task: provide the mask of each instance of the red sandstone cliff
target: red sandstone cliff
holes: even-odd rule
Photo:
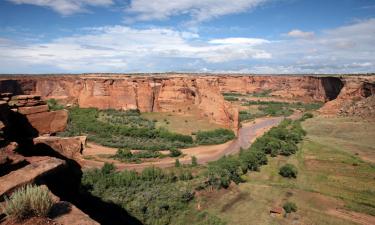
[[[331,100],[331,95],[337,95],[341,88],[339,78],[329,77],[307,76],[297,76],[275,75],[273,76],[222,76],[218,77],[221,92],[255,93],[267,90],[272,90],[271,95],[278,96],[285,98],[296,99],[304,101],[324,101]]]
[[[245,75],[241,76],[227,75],[184,75],[180,74],[168,75],[140,75],[136,76],[121,74],[100,75],[96,74],[88,74],[84,75],[25,76],[0,78],[0,91],[21,94],[36,94],[48,98],[55,98],[68,104],[77,104],[81,107],[96,107],[102,109],[110,108],[119,109],[133,109],[137,108],[144,112],[187,112],[197,107],[202,115],[213,121],[236,129],[238,122],[238,116],[236,110],[222,98],[220,92],[229,92],[252,93],[270,89],[272,95],[296,99],[303,101],[320,101],[329,102],[321,111],[325,113],[335,113],[339,112],[343,103],[364,95],[366,84],[369,88],[375,81],[369,76],[345,76],[341,77],[335,76],[253,76]]]
[[[106,109],[111,108],[124,110],[137,108],[144,112],[186,112],[195,108],[199,110],[201,115],[214,122],[224,125],[229,128],[237,129],[238,123],[237,112],[230,104],[226,102],[221,94],[218,80],[214,78],[181,76],[166,77],[164,76],[127,76],[113,75],[109,76],[87,75],[76,76],[20,77],[0,80],[0,90],[9,92],[41,95],[45,98],[54,98],[59,100],[68,104],[77,104],[81,107],[94,107],[102,109]]]
[[[344,115],[349,114],[353,115],[357,114],[363,114],[360,112],[355,112],[357,107],[356,103],[367,99],[369,100],[365,101],[367,105],[373,104],[375,93],[375,76],[349,76],[347,77],[342,77],[341,80],[343,83],[343,87],[340,92],[338,96],[333,100],[326,103],[319,111],[325,114],[339,114]],[[374,109],[369,109],[363,112],[369,116],[375,117],[374,113]]]

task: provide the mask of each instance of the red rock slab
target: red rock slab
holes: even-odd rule
[[[33,141],[34,145],[43,144],[47,145],[53,149],[53,150],[67,158],[72,159],[77,161],[81,161],[82,157],[81,152],[82,152],[86,142],[86,137],[84,136],[70,137],[45,137],[41,136],[41,137],[34,138]],[[36,146],[36,150],[38,149]]]
[[[65,110],[57,110],[59,111],[45,112],[38,113],[26,115],[27,118],[30,124],[38,131],[39,135],[56,133],[57,132],[61,132],[65,130],[67,124],[68,116],[68,112]]]
[[[48,105],[38,105],[40,106],[26,107],[22,107],[18,108],[18,112],[25,115],[33,114],[37,113],[46,112],[49,110]]]
[[[41,98],[41,96],[35,95],[16,95],[14,96],[10,99],[15,100],[24,100],[33,99],[40,100]]]
[[[270,209],[270,213],[279,214],[283,214],[284,210],[282,207],[275,206],[277,207],[274,207]]]
[[[30,163],[30,164],[22,168],[12,172],[0,177],[0,197],[2,198],[5,194],[9,194],[16,189],[24,185],[32,183],[38,178],[49,173],[57,170],[65,164],[65,161],[56,158],[48,157],[31,157],[27,159]]]

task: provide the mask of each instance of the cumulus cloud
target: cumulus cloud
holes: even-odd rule
[[[323,30],[313,38],[306,38],[288,39],[277,42],[272,42],[266,50],[272,54],[274,59],[278,59],[278,62],[269,62],[276,64],[285,66],[299,72],[304,71],[308,73],[340,73],[363,72],[375,72],[375,19],[369,19],[328,30]]]
[[[306,32],[296,29],[294,30],[293,30],[287,33],[287,36],[295,38],[310,38],[314,37],[314,32]]]
[[[254,38],[226,38],[222,39],[214,39],[209,41],[209,43],[216,44],[228,44],[233,45],[231,44],[240,45],[244,45],[242,44],[249,45],[257,45],[267,43],[269,43],[269,41],[264,39]]]
[[[32,71],[63,72],[135,72],[192,71],[222,71],[260,73],[338,73],[375,72],[375,19],[369,19],[333,29],[318,31],[313,38],[287,38],[283,35],[281,40],[270,40],[258,38],[242,37],[234,37],[206,40],[195,32],[179,31],[168,28],[150,28],[138,29],[125,26],[111,26],[88,28],[83,30],[83,34],[64,37],[36,44],[19,43],[8,39],[0,39],[0,72],[28,72]]]
[[[67,71],[112,71],[122,71],[130,69],[136,64],[140,62],[146,63],[151,63],[163,58],[167,58],[171,61],[175,61],[179,59],[189,59],[199,60],[209,63],[218,63],[250,59],[266,59],[271,58],[271,54],[266,51],[256,48],[269,41],[261,39],[242,38],[238,39],[217,39],[205,42],[197,39],[199,35],[195,33],[175,31],[175,30],[162,28],[136,29],[124,26],[106,26],[86,29],[86,34],[56,39],[50,42],[23,46],[11,45],[0,46],[0,59],[18,61],[22,64],[33,65],[43,65],[54,66]]]
[[[69,15],[80,12],[83,12],[87,10],[87,6],[108,6],[113,4],[113,0],[7,0],[16,4],[29,4],[33,5],[46,7],[50,8],[59,13],[63,15]]]
[[[142,21],[153,20],[161,20],[166,19],[172,16],[181,15],[186,15],[190,16],[193,22],[200,22],[212,19],[212,18],[235,13],[240,13],[252,9],[270,0],[237,0],[233,1],[223,0],[180,0],[176,1],[164,0],[132,0],[129,7],[126,11],[134,14],[136,16],[128,19],[129,20],[138,20]]]

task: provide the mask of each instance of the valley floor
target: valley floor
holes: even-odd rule
[[[281,117],[270,118],[260,118],[248,123],[244,123],[239,131],[238,138],[232,141],[219,145],[201,146],[184,149],[182,149],[183,156],[179,158],[179,162],[186,164],[191,163],[191,157],[195,156],[200,164],[205,164],[210,161],[214,161],[225,155],[233,154],[239,152],[240,148],[247,149],[250,145],[257,137],[261,136],[271,128],[279,123],[284,119]],[[176,159],[170,157],[159,159],[152,159],[138,164],[132,163],[122,163],[116,160],[107,158],[116,153],[117,149],[115,148],[104,147],[94,143],[89,143],[83,153],[85,160],[85,168],[100,167],[106,162],[114,163],[118,169],[132,169],[141,170],[146,167],[155,166],[163,168],[166,167],[173,167]]]
[[[254,224],[261,225],[282,224],[347,225],[357,224],[370,225],[375,224],[375,166],[374,162],[375,156],[375,123],[354,118],[329,118],[317,117],[303,122],[303,126],[308,135],[300,146],[299,152],[295,155],[288,157],[279,156],[274,158],[269,158],[269,163],[261,168],[260,172],[249,173],[245,176],[246,182],[230,188],[224,191],[215,192],[203,195],[196,199],[196,203],[200,208],[218,216],[229,224],[243,225]],[[285,218],[281,216],[272,217],[269,212],[272,207],[281,206],[287,201],[294,201],[298,207],[298,211],[289,215]],[[296,165],[298,169],[298,179],[290,179],[282,178],[278,173],[280,167],[286,163],[290,163]]]

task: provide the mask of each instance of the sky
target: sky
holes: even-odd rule
[[[120,73],[173,72],[279,74],[304,73],[368,73],[375,72],[375,0],[188,0],[0,0],[0,73]]]

